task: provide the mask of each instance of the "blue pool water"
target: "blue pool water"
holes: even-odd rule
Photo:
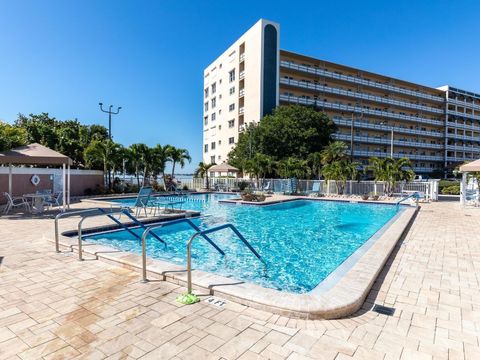
[[[265,206],[250,206],[218,203],[218,200],[231,197],[233,195],[213,194],[191,195],[183,205],[184,209],[198,210],[210,216],[193,220],[202,229],[216,224],[233,223],[261,255],[267,264],[267,277],[264,276],[263,266],[237,237],[228,229],[208,235],[226,252],[226,260],[202,238],[198,238],[194,241],[192,249],[193,267],[236,279],[256,283],[262,286],[297,293],[304,293],[313,289],[373,235],[399,211],[396,206],[325,201],[299,200]],[[195,232],[185,224],[177,224],[155,231],[167,243],[167,247],[152,237],[147,242],[147,256],[182,265],[186,265],[186,241]],[[124,230],[114,232],[86,235],[85,239],[135,253],[141,253],[140,241]],[[136,229],[137,233],[142,234],[141,229]]]

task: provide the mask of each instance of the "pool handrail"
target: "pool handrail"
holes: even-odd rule
[[[183,219],[178,219],[166,222],[160,224],[147,227],[143,233],[141,238],[142,248],[142,282],[148,282],[147,276],[146,261],[146,241],[147,237],[151,231],[167,226],[174,225],[180,223],[186,223],[196,231],[196,234],[199,234],[201,232],[200,228],[193,223],[190,219],[186,218],[181,218]],[[217,245],[206,235],[201,236],[209,243],[223,256],[225,256],[225,252]]]
[[[90,209],[68,212],[64,212],[57,214],[54,221],[55,223],[55,248],[57,253],[60,253],[59,244],[59,220],[64,217],[80,215],[84,213],[88,213],[94,211],[100,211],[98,210],[102,208],[90,208]],[[122,208],[111,207],[110,209],[110,213],[120,213],[122,212]]]
[[[209,228],[196,233],[188,240],[187,245],[187,293],[190,294],[192,293],[192,280],[191,273],[192,269],[191,264],[191,246],[193,241],[196,237],[204,235],[225,229],[230,228],[244,243],[251,251],[263,264],[266,268],[267,264],[258,253],[248,242],[233,224],[229,223]]]
[[[408,200],[406,199],[415,198],[416,200],[416,205],[414,206],[418,207],[419,205],[419,197],[420,197],[418,192],[414,192],[414,193],[408,196],[402,198],[396,202],[397,207],[404,201]]]

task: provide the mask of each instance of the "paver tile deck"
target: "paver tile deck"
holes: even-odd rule
[[[399,243],[373,287],[362,309],[348,318],[333,320],[310,320],[292,319],[247,307],[230,301],[222,308],[202,302],[188,306],[179,304],[174,299],[186,289],[168,282],[154,281],[147,284],[140,283],[140,274],[99,260],[78,261],[75,255],[68,252],[58,254],[42,234],[53,234],[53,220],[47,217],[27,218],[16,216],[0,218],[0,359],[103,359],[108,358],[137,359],[370,359],[480,359],[480,209],[465,209],[451,201],[423,205],[403,242]],[[374,302],[395,308],[394,316],[386,316],[370,311]],[[74,228],[77,220],[65,219],[61,224],[65,229]],[[101,225],[104,219],[88,219],[89,225]]]

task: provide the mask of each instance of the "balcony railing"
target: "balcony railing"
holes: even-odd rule
[[[424,118],[419,117],[400,114],[395,113],[386,111],[368,109],[361,107],[328,102],[318,100],[302,98],[296,96],[284,95],[280,95],[280,100],[295,103],[309,105],[315,105],[319,107],[322,107],[331,109],[335,109],[353,112],[380,116],[403,120],[423,123],[441,126],[445,125],[443,121]]]
[[[444,132],[439,132],[411,129],[403,127],[395,127],[395,132],[407,134],[419,135],[429,137],[444,138]],[[391,131],[391,126],[386,125],[382,125],[371,123],[361,119],[354,119],[354,128],[360,128],[376,130],[385,131]],[[338,125],[351,126],[351,120],[334,116],[332,119]]]
[[[434,144],[426,143],[411,141],[403,141],[394,137],[394,146],[409,147],[417,148],[440,149],[444,149],[444,144]],[[382,137],[364,136],[354,135],[354,141],[357,142],[371,144],[378,144],[391,145],[391,139]],[[332,135],[337,139],[345,141],[351,141],[351,134],[341,134],[337,133]]]
[[[404,101],[400,101],[378,96],[347,90],[311,83],[299,81],[298,80],[281,78],[280,83],[282,84],[299,87],[331,94],[335,94],[340,95],[351,97],[358,99],[362,99],[380,103],[393,105],[395,106],[419,110],[426,111],[437,114],[443,114],[445,110],[422,105],[420,105]]]
[[[245,59],[245,53],[242,53],[241,55],[240,53],[239,62],[243,62]]]
[[[461,151],[468,152],[473,153],[471,152],[479,153],[480,151],[480,147],[474,147],[466,145],[446,145],[446,149],[448,150],[457,151]]]
[[[445,102],[445,97],[432,95],[418,91],[414,91],[391,85],[381,83],[373,81],[367,80],[352,76],[334,73],[329,71],[297,64],[287,61],[283,60],[279,63],[282,67],[292,69],[330,78],[342,80],[347,81],[354,83],[368,86],[392,91],[403,94],[406,94],[412,96],[419,97],[439,102]]]
[[[447,121],[446,126],[452,128],[460,128],[470,130],[479,131],[480,133],[480,126],[476,126],[473,124],[466,124],[458,123],[450,121]]]
[[[458,134],[451,133],[447,133],[446,138],[452,138],[459,139],[464,141],[468,140],[469,141],[480,141],[480,137],[470,136]]]
[[[471,119],[480,120],[480,116],[476,116],[476,115],[459,112],[453,110],[447,109],[447,114],[452,115],[458,116],[460,117],[467,118]]]
[[[239,75],[239,79],[241,80],[245,78],[245,71],[241,71]]]
[[[439,161],[443,161],[445,157],[441,156],[432,156],[426,155],[410,154],[399,152],[401,153],[394,153],[393,156],[395,158],[400,158],[404,157],[415,160],[422,160]],[[363,151],[359,150],[359,151],[354,150],[354,156],[363,157],[390,157],[390,152],[367,151]]]
[[[243,89],[242,88],[239,92],[239,97],[244,97],[245,93],[245,90]]]
[[[447,103],[451,104],[455,104],[457,105],[475,109],[480,110],[480,104],[476,104],[469,102],[451,98],[448,98]]]
[[[239,114],[244,114],[244,107],[240,107],[239,110]]]

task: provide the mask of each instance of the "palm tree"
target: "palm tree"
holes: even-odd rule
[[[209,178],[208,176],[209,170],[214,164],[215,163],[207,164],[203,162],[200,162],[196,170],[195,171],[194,176],[197,177],[204,178],[206,182],[206,188],[209,189]]]
[[[376,157],[371,157],[369,163],[370,161],[369,169],[372,169],[376,181],[381,181],[385,182],[385,193],[392,196],[395,185],[399,181],[411,181],[415,177],[415,173],[411,168],[411,164],[409,158],[401,158],[396,160],[389,158],[380,159]]]
[[[322,166],[322,154],[319,152],[315,152],[310,154],[309,155],[307,161],[308,161],[311,168],[312,173],[316,178],[320,179]]]
[[[160,173],[163,179],[164,187],[166,187],[165,178],[165,170],[167,162],[170,161],[169,154],[170,145],[163,146],[158,143],[152,150],[151,148],[152,154],[152,162],[151,166],[152,176],[157,177]]]
[[[348,153],[347,155],[348,148],[346,144],[342,141],[333,141],[321,151],[321,163],[325,165],[331,163],[335,161],[344,160],[348,158]]]
[[[118,163],[118,158],[122,147],[118,144],[110,140],[104,141],[93,140],[85,150],[84,152],[84,156],[88,167],[95,167],[96,165],[101,163],[103,167],[105,182],[110,190],[112,189],[112,183],[110,175],[110,170],[115,171],[115,168]]]
[[[326,180],[335,180],[335,184],[337,189],[337,194],[343,194],[347,180],[352,180],[357,178],[358,172],[359,163],[352,162],[348,160],[337,160],[332,162],[325,165],[322,169],[322,174]]]
[[[245,171],[250,174],[256,177],[257,189],[260,183],[260,178],[264,181],[266,174],[273,172],[275,162],[271,157],[261,153],[257,152],[252,159],[246,161],[245,167]]]
[[[146,144],[141,143],[132,144],[129,148],[130,156],[130,163],[137,179],[137,184],[140,188],[140,182],[139,177],[143,167],[143,184],[145,183],[146,171],[148,170],[149,152],[150,150]]]
[[[309,175],[311,170],[306,160],[302,160],[292,157],[288,157],[277,162],[277,166],[276,171],[279,176],[283,178],[289,178],[293,177],[298,178],[303,178]]]
[[[175,167],[177,163],[180,164],[180,165],[182,169],[185,165],[185,161],[191,162],[191,157],[189,154],[188,150],[180,148],[176,148],[172,146],[168,146],[168,153],[169,157],[172,162],[172,170],[171,174],[172,180],[174,177]]]

